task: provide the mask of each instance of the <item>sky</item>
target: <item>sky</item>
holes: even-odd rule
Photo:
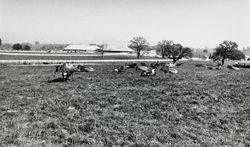
[[[10,43],[25,42],[33,43],[38,40],[41,43],[56,43],[77,44],[98,43],[121,44],[128,44],[131,39],[136,36],[142,36],[146,38],[151,45],[153,45],[162,40],[172,40],[176,43],[180,43],[185,46],[196,48],[202,48],[206,47],[211,48],[215,47],[224,40],[228,40],[235,41],[241,47],[250,46],[250,0],[0,0],[0,37],[3,43],[6,42]]]

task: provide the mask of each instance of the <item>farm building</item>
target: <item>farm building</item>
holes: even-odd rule
[[[246,47],[248,48],[243,48],[243,53],[244,53],[246,58],[244,59],[247,61],[249,61],[250,59],[250,47]]]
[[[69,45],[63,49],[63,51],[72,52],[88,52],[93,53],[101,49],[101,48],[95,45]]]
[[[126,46],[111,46],[113,45],[109,46],[111,45],[106,45],[103,50],[104,52],[109,53],[129,53],[131,54],[135,51]]]
[[[141,55],[144,56],[154,57],[158,55],[157,54],[156,50],[148,50],[144,51],[141,51]]]

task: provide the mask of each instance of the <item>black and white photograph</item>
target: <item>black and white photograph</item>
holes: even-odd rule
[[[250,147],[250,0],[0,0],[0,147],[7,147],[221,147]]]

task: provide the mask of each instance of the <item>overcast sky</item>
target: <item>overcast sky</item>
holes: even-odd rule
[[[143,36],[152,44],[156,43],[164,39],[168,40],[172,40],[177,43],[181,43],[185,46],[202,48],[207,46],[213,48],[224,40],[231,40],[236,42],[241,46],[250,46],[250,0],[0,0],[0,38],[5,42],[15,43],[16,42],[27,42],[34,43],[34,41],[38,41],[42,43],[99,43],[103,42],[112,43],[127,43],[135,36]]]

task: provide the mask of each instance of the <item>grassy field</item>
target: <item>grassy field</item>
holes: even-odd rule
[[[118,65],[99,65],[93,66],[97,71],[90,73],[75,73],[74,78],[66,82],[62,82],[55,80],[61,76],[53,74],[54,67],[12,67],[2,66],[0,72],[0,146],[114,146],[201,146],[232,146],[237,147],[250,145],[250,69],[243,69],[236,71],[230,70],[224,67],[220,70],[209,70],[203,67],[195,67],[195,62],[187,62],[182,66],[176,68],[180,72],[175,75],[164,74],[158,70],[156,77],[140,77],[140,72],[136,72],[133,69],[121,74],[111,72]],[[203,64],[213,64],[204,62]]]

